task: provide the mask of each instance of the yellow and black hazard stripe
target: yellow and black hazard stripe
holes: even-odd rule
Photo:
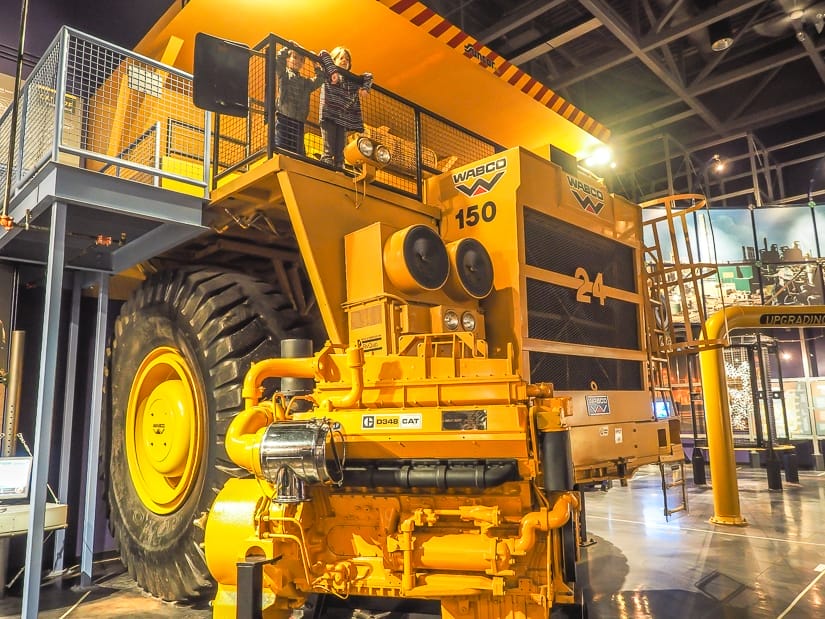
[[[479,65],[597,138],[606,142],[610,136],[610,130],[525,72],[479,42],[456,26],[416,0],[377,0],[394,12],[406,18],[414,25],[426,31],[432,36],[465,55],[471,55],[479,59]]]

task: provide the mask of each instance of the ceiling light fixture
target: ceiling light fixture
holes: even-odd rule
[[[710,166],[714,173],[719,174],[723,173],[725,171],[726,165],[724,161],[721,158],[719,154],[714,154],[710,161]]]
[[[730,48],[734,41],[730,20],[726,18],[713,23],[708,26],[708,31],[711,43],[711,49],[716,52],[724,51]]]

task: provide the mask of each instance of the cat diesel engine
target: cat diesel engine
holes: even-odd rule
[[[628,476],[641,464],[682,456],[677,425],[653,418],[646,367],[640,208],[610,194],[596,181],[575,176],[518,147],[429,179],[424,204],[374,187],[354,209],[344,176],[321,183],[305,175],[308,163],[282,161],[278,179],[332,341],[314,354],[307,340],[283,340],[281,357],[255,361],[243,381],[243,410],[227,427],[224,443],[230,459],[255,477],[227,481],[205,519],[205,561],[218,584],[214,617],[235,617],[238,606],[262,607],[265,617],[286,617],[311,594],[439,600],[444,619],[546,618],[553,607],[577,604],[574,588],[580,500],[575,484]],[[345,285],[335,287],[336,255],[345,258]],[[280,391],[264,399],[265,383],[280,377]]]

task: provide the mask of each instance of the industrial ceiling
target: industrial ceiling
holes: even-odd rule
[[[823,29],[825,3],[808,0],[484,0],[423,0],[423,3],[611,129],[617,168],[603,172],[613,189],[639,200],[673,191],[702,190],[729,196],[716,202],[743,205],[777,202],[805,202],[825,195],[825,33]],[[711,163],[715,153],[728,164],[721,175]],[[665,162],[669,153],[671,187]],[[758,202],[753,188],[759,182]]]

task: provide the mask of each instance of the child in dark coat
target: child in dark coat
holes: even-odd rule
[[[304,122],[308,114],[311,93],[322,85],[325,77],[322,68],[316,64],[314,77],[310,78],[301,74],[301,70],[305,62],[305,57],[297,49],[285,46],[278,51],[275,60],[275,70],[278,87],[276,98],[275,135],[275,146],[305,156],[304,137]]]
[[[321,91],[320,104],[320,122],[324,146],[322,161],[337,168],[341,168],[343,163],[343,151],[346,144],[346,136],[349,131],[364,131],[360,98],[363,93],[367,93],[372,86],[373,78],[371,73],[365,73],[361,76],[350,74],[351,54],[349,50],[340,46],[333,49],[331,53],[323,49],[319,55],[326,77]]]

